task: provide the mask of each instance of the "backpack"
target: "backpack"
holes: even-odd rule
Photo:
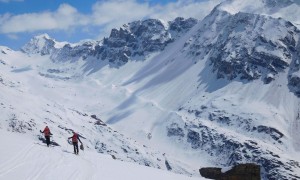
[[[81,151],[82,150],[84,150],[84,147],[82,143],[80,146]]]
[[[76,133],[74,133],[72,137],[72,142],[74,142],[78,143],[78,134]]]
[[[46,136],[50,136],[51,134],[50,129],[46,127],[43,132],[44,132],[45,137]]]

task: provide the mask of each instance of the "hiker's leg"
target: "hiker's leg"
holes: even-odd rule
[[[75,155],[76,153],[76,144],[77,143],[73,142],[74,152]]]
[[[78,143],[76,143],[76,153],[77,155],[79,151],[78,148]]]
[[[50,136],[45,136],[47,146],[49,147],[50,143]]]

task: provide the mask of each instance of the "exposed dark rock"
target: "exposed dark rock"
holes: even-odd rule
[[[6,65],[5,61],[4,61],[0,59],[0,63],[4,65]]]
[[[96,125],[107,126],[102,120],[95,115],[91,115],[91,118],[95,119],[96,121],[94,124]]]
[[[247,164],[241,164],[234,166],[231,170],[227,170],[229,171],[223,173],[221,172],[221,168],[211,168],[213,167],[207,168],[201,168],[199,171],[201,175],[202,176],[206,178],[212,179],[223,180],[259,180],[261,179],[260,170],[260,166],[255,164],[249,163]]]
[[[75,130],[62,126],[63,125],[58,125],[58,128],[62,129],[70,133],[71,133]]]
[[[154,19],[150,19],[142,21],[136,21],[125,25],[119,29],[113,29],[109,37],[104,39],[103,44],[95,47],[96,52],[92,54],[103,60],[107,60],[111,63],[117,62],[121,65],[127,63],[131,57],[138,55],[142,56],[148,53],[156,51],[160,51],[164,49],[164,47],[172,41],[168,31],[162,23],[161,21]]]
[[[36,124],[33,119],[29,120],[29,122],[21,120],[19,120],[17,116],[14,114],[12,114],[10,118],[7,120],[5,121],[8,121],[8,130],[11,130],[12,132],[25,133],[27,132],[25,131],[34,131],[32,130],[36,129]]]
[[[174,123],[172,124],[171,125],[171,126],[167,128],[167,136],[177,136],[184,137],[184,134],[183,129],[178,126],[179,125]]]
[[[165,164],[168,171],[171,171],[172,169],[172,168],[167,160],[165,160]]]
[[[199,171],[201,176],[207,178],[212,179],[216,179],[221,178],[221,177],[223,173],[221,171],[222,169],[220,168],[212,167],[209,167],[205,168],[201,168]]]
[[[177,17],[174,21],[170,21],[169,23],[170,29],[172,36],[173,36],[177,37],[176,36],[186,32],[192,28],[195,24],[197,24],[198,21],[196,19],[192,18],[185,19],[181,17]]]
[[[216,74],[217,78],[225,78],[231,80],[255,80],[261,77],[266,83],[270,83],[272,79],[268,74],[272,74],[275,75],[289,67],[292,61],[299,53],[299,48],[297,48],[296,39],[299,35],[299,30],[289,22],[282,19],[277,19],[264,16],[245,13],[242,12],[232,15],[226,12],[215,9],[202,22],[203,26],[198,31],[199,33],[195,35],[191,41],[187,41],[185,45],[186,49],[189,49],[189,54],[200,56],[200,59],[208,54],[213,70]],[[274,34],[270,35],[269,30],[266,26],[274,26]],[[208,35],[203,36],[208,30],[211,37]],[[217,26],[211,26],[211,24],[215,24]]]
[[[62,71],[58,69],[48,69],[47,72],[52,73],[62,73]]]
[[[197,149],[195,148],[199,148],[201,144],[200,145],[201,140],[200,142],[200,137],[199,133],[194,131],[190,130],[187,135],[187,142],[191,143],[192,148]]]
[[[224,161],[219,163],[224,166],[232,166],[248,162],[254,162],[263,168],[262,176],[271,179],[290,179],[297,175],[293,172],[293,168],[297,168],[297,163],[289,163],[289,160],[283,160],[279,153],[280,152],[272,152],[263,148],[261,142],[258,142],[250,138],[242,142],[236,139],[221,133],[209,126],[205,125],[207,123],[201,123],[206,119],[206,121],[212,121],[222,126],[226,125],[236,127],[237,131],[240,130],[245,134],[249,133],[249,136],[254,137],[252,136],[262,137],[262,135],[268,137],[275,142],[281,143],[281,139],[284,135],[279,131],[272,127],[262,126],[253,126],[252,121],[248,114],[246,119],[241,116],[226,113],[225,111],[216,110],[211,113],[204,109],[200,118],[195,114],[195,118],[199,118],[199,121],[195,120],[195,122],[185,123],[185,127],[182,127],[184,132],[188,132],[186,142],[191,144],[192,148],[208,152],[211,156],[213,158],[217,157],[217,160],[221,159]],[[232,124],[224,123],[224,117],[228,117],[232,122]],[[189,112],[194,113],[197,111],[191,110],[185,110]],[[181,112],[185,109],[181,107]],[[207,118],[210,114],[214,114],[208,118]]]
[[[269,74],[264,78],[264,83],[267,84],[268,84],[275,79],[274,76],[275,75]]]
[[[283,134],[281,132],[274,128],[260,125],[260,126],[257,127],[257,131],[261,133],[262,132],[267,134],[271,136],[274,140],[278,141],[279,139],[283,137]]]
[[[115,160],[116,159],[115,155],[111,155],[111,157]]]

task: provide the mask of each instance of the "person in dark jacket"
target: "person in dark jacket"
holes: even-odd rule
[[[68,138],[68,139],[72,139],[72,143],[74,148],[74,154],[78,154],[79,152],[78,145],[78,141],[82,144],[81,140],[79,139],[79,135],[75,132],[73,130],[73,136]]]
[[[40,131],[42,134],[43,132],[46,140],[46,143],[49,148],[50,145],[50,135],[52,135],[52,133],[51,133],[49,128],[47,125],[42,132],[40,129]]]

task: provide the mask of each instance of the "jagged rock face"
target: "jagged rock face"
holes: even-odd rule
[[[178,113],[182,119],[192,119],[189,121],[174,121],[166,126],[166,135],[172,140],[197,151],[203,151],[208,153],[211,160],[215,160],[217,165],[222,167],[231,166],[243,163],[254,163],[259,164],[262,168],[265,179],[287,179],[300,178],[296,173],[298,168],[300,168],[299,163],[290,158],[286,158],[281,154],[284,154],[286,150],[284,150],[289,142],[287,142],[287,134],[285,134],[279,129],[271,126],[273,124],[263,125],[259,122],[261,117],[247,113],[234,114],[217,108],[215,109],[208,105],[195,109],[182,107],[178,109]],[[271,143],[274,148],[267,148]]]
[[[22,51],[26,53],[35,54],[47,55],[51,53],[55,49],[54,44],[55,46],[55,41],[48,36],[47,34],[42,34],[44,35],[37,36],[31,39],[26,45],[21,48]]]
[[[107,59],[110,62],[117,62],[121,64],[127,63],[130,58],[136,56],[144,56],[152,52],[161,51],[171,42],[176,38],[187,31],[197,23],[196,20],[191,18],[186,20],[182,18],[176,18],[175,21],[169,22],[170,26],[169,30],[160,20],[152,19],[141,21],[136,21],[125,25],[121,28],[119,30],[115,29],[112,30],[109,38],[104,38],[103,44],[99,45],[95,47],[95,54],[98,58],[103,60]],[[171,31],[174,33],[174,37],[172,36]]]
[[[193,18],[185,19],[181,17],[179,17],[174,20],[175,21],[170,21],[169,24],[170,34],[171,32],[172,37],[176,38],[177,37],[184,33],[185,33],[189,30],[196,24],[197,24],[197,20]]]
[[[118,65],[122,65],[128,62],[132,58],[138,56],[144,57],[146,55],[153,52],[161,51],[170,43],[193,27],[197,22],[197,20],[193,18],[186,19],[182,18],[176,18],[176,19],[165,24],[162,21],[154,19],[150,19],[142,21],[136,21],[125,25],[119,29],[112,29],[110,36],[108,38],[104,38],[101,42],[87,42],[75,46],[70,44],[66,44],[61,48],[56,48],[55,45],[56,42],[47,36],[41,35],[34,38],[22,48],[25,53],[32,54],[37,54],[46,55],[50,54],[53,61],[64,61],[77,60],[80,58],[85,59],[89,57],[95,57],[101,60]]]
[[[58,49],[56,49],[55,53],[52,53],[51,55],[51,59],[55,61],[66,61],[73,60],[73,61],[81,57],[84,59],[86,59],[87,58],[89,54],[93,53],[95,44],[94,42],[85,42],[85,43],[78,45],[77,45],[73,47],[69,44],[64,45],[62,48]]]
[[[236,78],[243,79],[252,80],[260,78],[260,77],[267,78],[269,74],[276,74],[281,72],[289,66],[299,49],[296,49],[298,39],[300,32],[297,28],[290,23],[281,19],[276,19],[259,15],[244,13],[238,13],[234,15],[215,9],[209,16],[204,19],[202,28],[199,30],[197,35],[193,37],[193,42],[187,42],[186,46],[190,45],[190,54],[203,57],[209,53],[209,58],[213,67],[213,71],[216,72],[218,78],[226,78],[231,80]]]
[[[183,126],[178,124],[171,124],[167,129],[167,135],[175,141],[180,141],[195,150],[204,151],[209,153],[212,159],[217,158],[220,166],[233,166],[247,162],[254,162],[258,164],[263,168],[264,176],[267,179],[285,179],[300,178],[294,174],[293,169],[297,169],[300,168],[299,163],[289,159],[283,159],[279,152],[273,152],[263,147],[264,145],[253,140],[253,138],[245,139],[245,141],[241,141],[217,131],[201,122],[196,121],[191,123],[186,122]],[[249,132],[249,138],[250,134],[261,133],[267,136],[273,136],[270,128],[266,128],[259,127],[259,130],[254,128],[253,131]],[[275,143],[278,138],[274,138]],[[247,119],[239,119],[243,121]],[[214,170],[212,171],[219,174]],[[278,140],[277,143],[281,143]]]
[[[297,51],[294,53],[297,55],[294,59],[289,71],[288,80],[290,90],[296,94],[299,98],[300,96],[300,63],[300,43],[297,44],[299,45],[296,48]],[[299,42],[300,42],[300,37],[298,41]]]

